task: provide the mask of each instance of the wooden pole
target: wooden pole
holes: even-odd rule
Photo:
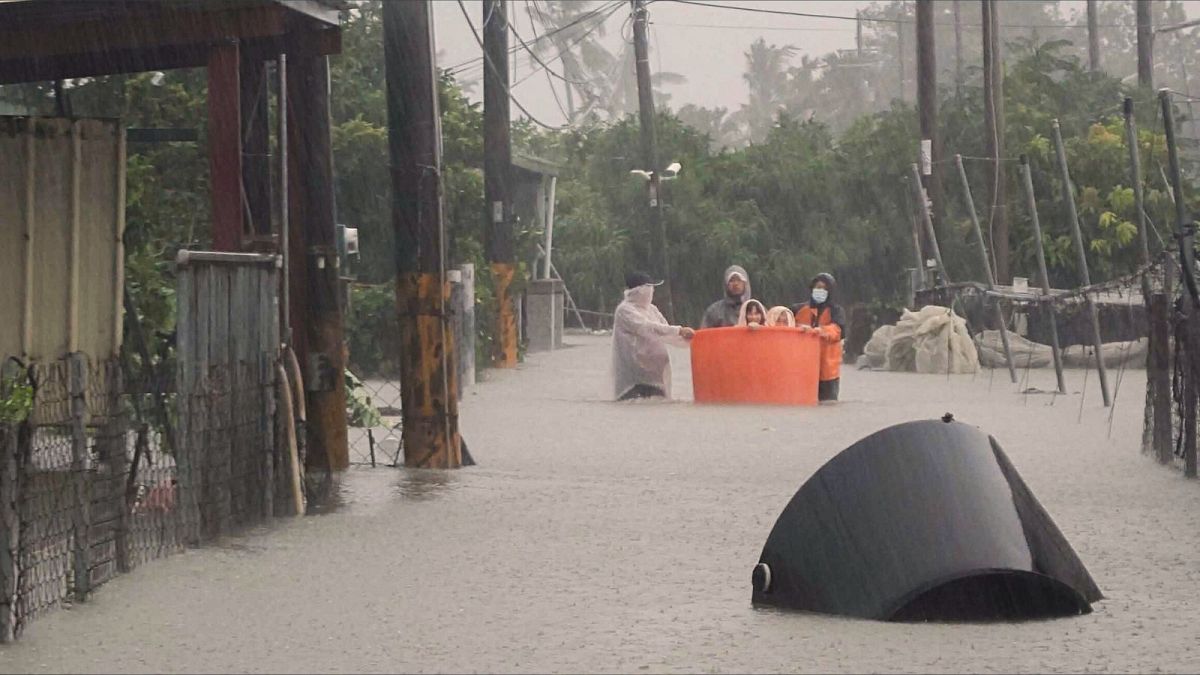
[[[1051,335],[1051,345],[1054,362],[1059,393],[1066,394],[1061,351],[1059,344],[1056,322],[1056,312],[1053,307],[1044,250],[1044,246],[1036,204],[1036,197],[1034,191],[1030,167],[1027,156],[1022,155],[1020,159],[1028,207],[1034,232],[1039,273],[1043,294],[1041,305],[1047,317]]]
[[[1091,284],[1085,248],[1082,237],[1080,224],[1075,202],[1066,154],[1059,123],[1056,118],[1052,123],[1055,147],[1063,185],[1063,199],[1072,233],[1072,238],[1077,256],[1082,285],[1088,288]],[[1095,351],[1095,361],[1098,372],[1103,400],[1106,407],[1112,406],[1111,395],[1106,370],[1102,356],[1102,340],[1097,311],[1094,299],[1090,294],[1085,294],[1085,301],[1092,329],[1092,338]]]
[[[922,176],[926,190],[931,200],[931,216],[933,232],[942,225],[944,218],[944,197],[941,160],[942,154],[941,134],[938,121],[937,74],[934,21],[934,0],[917,0],[916,9],[918,111],[922,142],[928,142],[930,153],[930,173]]]
[[[995,290],[995,278],[992,271],[987,249],[973,199],[972,193],[961,155],[956,155],[955,160],[961,183],[963,188],[965,201],[972,223],[983,269],[989,290]],[[993,297],[993,305],[995,309],[995,318],[998,325],[1007,366],[1012,383],[1017,383],[1017,377],[1015,365],[1011,350],[1004,314],[999,299]]]
[[[1197,389],[1200,385],[1200,302],[1195,275],[1194,224],[1187,213],[1186,198],[1183,189],[1180,164],[1170,92],[1164,89],[1159,94],[1169,161],[1169,177],[1174,196],[1176,228],[1180,249],[1179,257],[1184,282],[1182,307],[1186,317],[1186,350],[1187,368],[1185,372],[1184,445],[1185,476],[1191,478],[1197,477]]]
[[[1101,70],[1100,59],[1100,50],[1098,20],[1098,10],[1096,0],[1086,0],[1086,6],[1087,26],[1089,65],[1090,70],[1097,72]]]
[[[404,417],[403,434],[406,466],[426,468],[459,468],[462,464],[461,440],[458,429],[457,388],[454,341],[447,311],[450,291],[445,261],[445,231],[441,199],[441,149],[437,81],[434,65],[435,46],[431,4],[425,0],[418,2],[389,2],[383,4],[383,17],[393,201],[392,220],[395,237],[397,272],[397,300],[401,337],[402,400]],[[503,32],[508,29],[502,15],[493,14],[490,21]],[[507,161],[501,164],[507,174]]]
[[[509,291],[515,276],[515,254],[513,236],[513,222],[508,51],[508,0],[483,0],[484,84],[484,170],[486,214],[485,241],[493,275],[496,306],[496,323],[494,336],[493,365],[503,368],[516,368],[518,360],[518,339],[514,300]]]
[[[1137,66],[1138,86],[1148,88],[1153,88],[1153,29],[1151,9],[1151,0],[1136,0],[1136,36]]]
[[[208,145],[213,251],[241,251],[243,231],[241,122],[240,117],[240,71],[239,46],[235,39],[211,46],[209,54],[207,71],[208,83],[207,97],[208,117],[207,141]]]
[[[344,372],[344,333],[336,241],[328,67],[327,59],[311,50],[313,39],[297,38],[288,56],[288,109],[289,175],[293,231],[289,243],[292,267],[292,323],[307,394],[306,463],[313,470],[341,471],[349,467]],[[303,340],[297,339],[297,332],[304,334]]]
[[[642,158],[643,169],[651,173],[647,186],[651,221],[653,259],[656,275],[664,282],[656,293],[663,313],[669,321],[674,321],[674,312],[667,237],[662,209],[660,170],[655,128],[656,118],[648,52],[647,31],[648,13],[645,0],[633,0],[633,33],[638,94]]]
[[[1007,184],[1002,162],[1005,152],[1005,126],[1003,104],[1003,66],[999,45],[999,4],[993,0],[982,0],[985,137],[988,156],[993,159],[989,176],[989,229],[995,266],[994,273],[998,284],[1007,284],[1010,280],[1009,220],[1007,206]]]

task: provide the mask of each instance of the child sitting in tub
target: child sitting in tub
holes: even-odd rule
[[[767,311],[766,325],[778,327],[796,327],[794,314],[788,307],[782,306],[776,306]]]
[[[759,300],[751,299],[743,303],[739,311],[739,318],[736,326],[744,326],[752,328],[758,328],[766,325],[767,317],[767,313],[764,305]]]

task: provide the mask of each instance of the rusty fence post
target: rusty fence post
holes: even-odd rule
[[[90,591],[90,551],[91,537],[90,516],[91,498],[88,473],[89,467],[87,428],[88,418],[87,398],[89,367],[86,355],[76,352],[68,356],[72,455],[71,473],[75,500],[73,512],[74,549],[73,553],[74,595],[77,601],[85,601]]]

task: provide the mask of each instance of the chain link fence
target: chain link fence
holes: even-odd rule
[[[149,419],[142,405],[149,397],[135,381],[125,382],[119,360],[91,363],[79,355],[58,362],[8,370],[0,400],[16,400],[22,388],[30,393],[27,414],[0,416],[0,608],[0,640],[15,639],[30,622],[56,607],[84,600],[105,582],[146,562],[208,542],[271,517],[296,512],[288,498],[295,486],[288,473],[290,459],[276,427],[276,363],[270,358],[208,365],[206,377],[198,378],[188,390],[165,396],[167,419],[179,421],[181,443],[177,449],[168,441],[173,430]]]

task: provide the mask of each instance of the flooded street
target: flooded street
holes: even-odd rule
[[[618,404],[606,401],[608,338],[569,336],[571,347],[550,355],[534,355],[516,372],[489,371],[490,380],[469,391],[462,406],[462,431],[479,466],[448,473],[356,468],[345,477],[340,508],[147,565],[104,586],[88,604],[52,613],[31,625],[19,643],[0,649],[0,672],[618,671],[623,672],[870,671],[1194,671],[1200,668],[1200,521],[1200,486],[1140,455],[1144,371],[1124,372],[1111,431],[1093,372],[1079,419],[1083,371],[1068,371],[1071,396],[1019,395],[1003,371],[951,377],[844,370],[841,404],[809,409],[696,406],[688,402]],[[841,449],[883,426],[947,413],[995,435],[1107,595],[1089,616],[1044,622],[980,625],[891,624],[752,609],[749,573],[779,512],[807,477]],[[687,353],[674,351],[676,394],[690,396]],[[1054,371],[1033,371],[1029,384],[1052,390]]]

